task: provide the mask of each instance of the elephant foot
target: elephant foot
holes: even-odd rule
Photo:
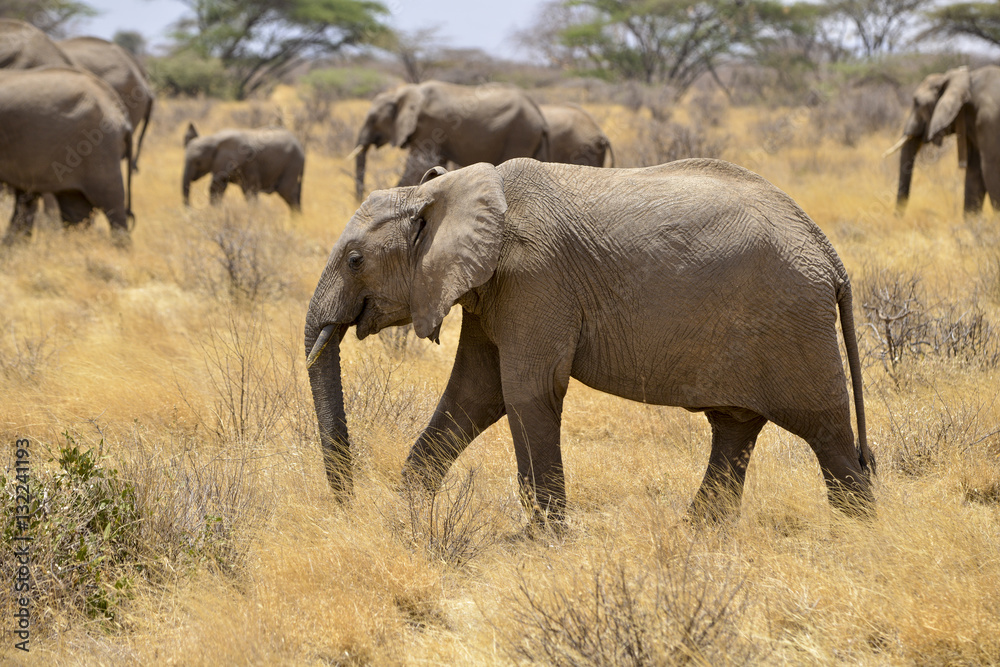
[[[131,250],[132,246],[132,241],[129,232],[126,230],[118,228],[111,228],[111,242],[114,247],[124,250]]]
[[[870,488],[867,484],[847,483],[836,481],[828,482],[828,498],[831,506],[850,518],[866,522],[871,522],[878,516],[873,495]]]

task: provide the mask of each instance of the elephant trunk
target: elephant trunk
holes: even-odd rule
[[[917,154],[922,146],[923,141],[921,135],[911,135],[906,140],[901,147],[900,152],[899,184],[897,194],[897,212],[902,213],[905,209],[909,196],[913,170]]]
[[[345,502],[352,492],[352,457],[344,404],[339,347],[348,326],[331,324],[318,331],[312,325],[307,325],[305,337],[308,372],[318,423],[324,464],[330,486],[338,500]]]
[[[368,143],[359,143],[352,154],[354,155],[356,163],[356,175],[355,180],[356,198],[359,203],[363,200],[364,194],[364,185],[366,166],[366,157],[370,144]]]

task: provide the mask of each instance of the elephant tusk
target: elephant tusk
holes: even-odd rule
[[[902,148],[902,147],[910,137],[904,135],[891,147],[882,154],[883,159],[888,157]]]
[[[307,370],[318,360],[326,346],[335,328],[334,324],[330,324],[322,329],[307,358]]]
[[[360,144],[354,148],[351,153],[347,156],[347,160],[355,159],[365,148]]]

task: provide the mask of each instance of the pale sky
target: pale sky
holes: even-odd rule
[[[409,32],[418,29],[436,26],[447,47],[478,47],[494,56],[523,59],[527,56],[511,41],[511,32],[530,26],[544,0],[503,0],[487,2],[475,2],[468,0],[382,0],[391,13],[390,23],[393,27]],[[177,0],[83,0],[102,14],[75,26],[74,33],[93,35],[109,39],[119,30],[134,30],[144,34],[152,47],[167,42],[167,33],[171,24],[188,11],[186,6]]]

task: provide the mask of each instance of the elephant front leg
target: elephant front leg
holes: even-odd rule
[[[976,215],[982,212],[986,193],[986,188],[981,161],[981,154],[977,147],[971,144],[967,148],[967,164],[965,176],[964,203],[964,215]]]
[[[228,185],[230,179],[228,174],[218,173],[217,174],[213,174],[210,186],[210,203],[215,204],[219,203]]]
[[[9,245],[21,240],[25,240],[30,237],[33,229],[35,215],[38,208],[38,195],[15,189],[15,203],[9,224],[8,230],[4,238],[4,244]]]
[[[566,498],[565,478],[560,445],[561,418],[563,402],[568,386],[573,355],[566,355],[551,367],[542,369],[536,377],[525,377],[525,369],[515,362],[505,366],[503,386],[507,412],[518,466],[518,479],[522,502],[529,513],[532,526],[561,526],[565,520]]]
[[[455,361],[449,382],[429,423],[409,453],[403,471],[404,482],[417,483],[430,493],[436,493],[452,464],[471,441],[503,416],[505,411],[497,347],[485,336],[477,316],[464,310],[460,338]]]
[[[702,483],[689,510],[689,515],[700,521],[712,521],[721,519],[738,510],[742,497],[747,467],[759,433],[768,420],[756,414],[740,415],[739,419],[723,411],[710,410],[705,412],[712,429],[712,443],[708,466]]]

